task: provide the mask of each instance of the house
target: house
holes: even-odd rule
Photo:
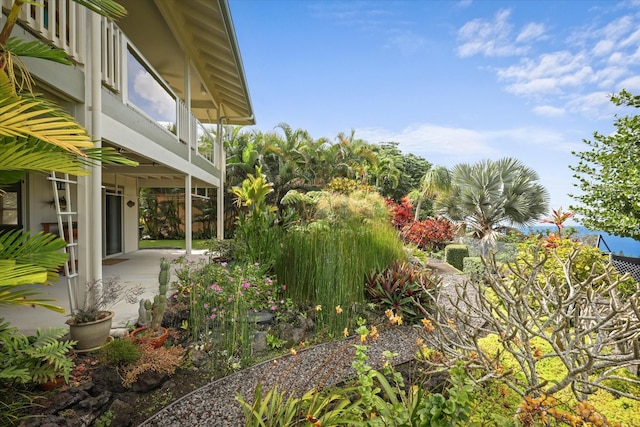
[[[253,110],[227,0],[120,0],[128,15],[115,22],[102,17],[69,0],[40,0],[23,6],[18,26],[11,36],[29,40],[38,39],[65,51],[74,63],[72,67],[28,57],[24,61],[36,82],[36,91],[62,106],[87,128],[97,145],[114,147],[125,156],[140,163],[137,167],[114,165],[94,166],[90,177],[29,175],[22,183],[7,188],[0,214],[0,227],[17,227],[58,232],[72,243],[70,250],[77,261],[71,269],[79,284],[102,279],[102,260],[138,250],[138,192],[143,187],[184,188],[186,217],[191,218],[193,197],[216,196],[219,213],[223,211],[225,156],[222,142],[224,125],[254,125]],[[14,0],[1,0],[4,19]],[[191,222],[186,220],[187,249],[191,247]],[[217,232],[220,237],[223,231],[222,215],[218,215]]]

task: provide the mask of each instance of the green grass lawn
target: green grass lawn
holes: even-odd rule
[[[185,240],[174,240],[165,239],[161,240],[139,240],[139,249],[163,249],[170,248],[185,249]],[[208,249],[208,244],[209,240],[205,239],[193,239],[193,249]]]

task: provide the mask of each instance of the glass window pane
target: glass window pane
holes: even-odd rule
[[[17,210],[7,211],[6,210],[2,212],[2,224],[9,225],[17,225],[18,223]]]
[[[17,205],[18,195],[16,192],[7,192],[2,198],[2,207],[6,209],[17,209]]]

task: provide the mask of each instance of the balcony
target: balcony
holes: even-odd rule
[[[195,115],[185,99],[190,99],[194,84],[188,89],[182,91],[182,99],[162,74],[157,71],[143,53],[143,46],[135,46],[117,24],[105,18],[101,18],[101,76],[103,87],[122,102],[148,118],[175,138],[176,144],[182,144],[190,148],[192,154],[219,170],[224,169],[224,152],[218,140],[212,133],[212,123],[204,124]],[[39,4],[24,4],[18,21],[29,33],[50,45],[64,50],[79,70],[85,70],[85,65],[88,58],[88,13],[86,9],[69,0],[45,0]],[[8,11],[14,0],[0,0],[4,10]],[[197,96],[209,95],[200,82],[200,92]],[[137,0],[142,4],[144,0]]]

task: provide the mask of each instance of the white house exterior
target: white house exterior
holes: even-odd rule
[[[139,162],[139,167],[96,165],[90,177],[71,177],[72,185],[61,193],[70,202],[77,226],[78,282],[83,283],[102,278],[102,263],[104,259],[138,250],[138,194],[141,187],[183,187],[186,195],[186,217],[191,218],[192,193],[206,188],[209,194],[217,192],[218,212],[222,212],[225,155],[221,139],[216,140],[211,151],[200,152],[197,144],[207,125],[254,124],[253,111],[227,0],[119,0],[127,10],[127,16],[113,23],[68,0],[38,0],[39,6],[26,4],[11,37],[30,39],[37,38],[66,51],[75,65],[66,66],[46,61],[29,59],[24,60],[36,82],[35,90],[63,106],[86,127],[96,144],[115,147],[127,157]],[[18,226],[35,231],[51,226],[51,231],[57,230],[58,215],[54,203],[54,186],[47,176],[33,174],[11,190],[17,194],[17,212],[5,217],[18,222]],[[185,220],[187,248],[191,247],[191,221]],[[4,20],[14,0],[1,0]],[[224,229],[220,213],[217,226],[219,237]]]

